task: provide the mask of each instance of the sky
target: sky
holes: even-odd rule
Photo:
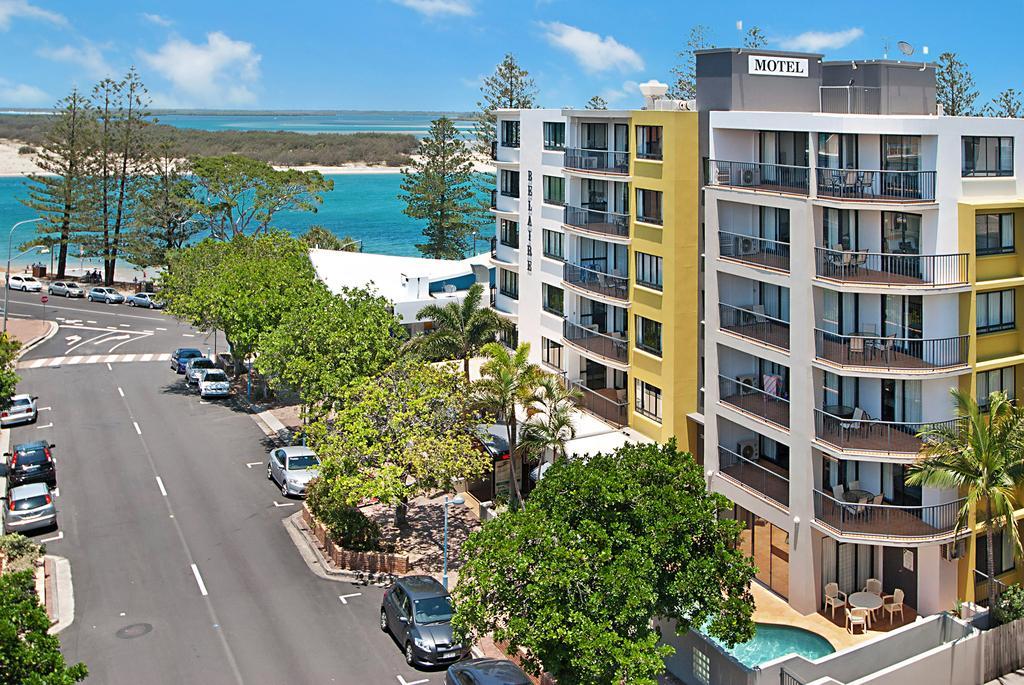
[[[117,0],[0,0],[0,107],[48,107],[76,86],[87,90],[104,76],[118,76],[134,65],[149,89],[154,108],[325,109],[468,111],[475,109],[481,80],[510,51],[535,79],[541,107],[581,106],[593,95],[602,95],[614,108],[640,105],[636,84],[652,79],[669,82],[692,25],[707,25],[712,42],[719,47],[740,46],[745,29],[758,25],[774,48],[825,52],[828,59],[881,58],[887,41],[893,59],[899,39],[916,46],[913,59],[935,59],[944,51],[955,51],[971,68],[984,103],[1008,86],[1024,91],[1024,64],[1017,35],[1024,20],[1024,0],[987,0],[983,2],[900,0],[850,2],[630,0],[336,0],[332,1],[218,0],[160,2]]]

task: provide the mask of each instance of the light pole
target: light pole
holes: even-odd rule
[[[448,574],[447,570],[448,564],[448,519],[449,521],[448,510],[449,504],[460,506],[465,503],[465,499],[460,495],[455,496],[453,499],[449,500],[447,493],[444,500],[444,525],[443,548],[443,570],[442,583],[445,590],[448,590]]]
[[[36,218],[18,222],[13,225],[9,235],[7,258],[7,264],[5,278],[5,292],[4,303],[3,326],[3,331],[5,334],[7,330],[8,316],[9,294],[10,289],[9,284],[13,233],[19,226],[43,221],[43,218]],[[24,254],[36,248],[34,247],[22,254]]]

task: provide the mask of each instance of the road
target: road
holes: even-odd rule
[[[45,315],[61,324],[57,335],[25,355],[20,389],[40,396],[38,424],[13,429],[13,443],[45,437],[57,445],[59,531],[40,534],[50,552],[71,559],[76,619],[60,636],[67,660],[86,662],[92,683],[303,683],[382,684],[443,683],[443,671],[417,671],[406,666],[397,645],[377,628],[381,589],[322,579],[309,572],[281,522],[297,510],[265,477],[266,438],[249,415],[229,403],[201,402],[159,356],[179,346],[205,346],[204,336],[160,313],[117,306],[51,299]],[[40,316],[39,295],[12,294],[10,316]],[[106,355],[131,355],[131,360],[106,362]]]

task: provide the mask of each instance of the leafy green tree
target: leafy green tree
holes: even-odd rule
[[[524,453],[540,459],[549,448],[552,452],[554,461],[566,453],[566,443],[576,437],[576,428],[572,418],[576,407],[575,402],[580,398],[581,392],[574,388],[568,388],[558,377],[548,374],[542,374],[537,383],[536,389],[527,406],[528,420],[523,424],[521,434],[521,446]]]
[[[475,445],[477,427],[483,420],[471,410],[467,384],[462,375],[446,367],[432,365],[406,358],[400,360],[376,377],[360,379],[347,391],[335,415],[312,424],[309,429],[310,442],[322,460],[319,479],[330,492],[320,494],[334,502],[353,505],[371,497],[395,507],[397,525],[405,525],[408,501],[421,494],[438,490],[452,493],[457,480],[477,478],[492,466],[490,456]]]
[[[279,211],[315,211],[322,202],[322,194],[333,189],[333,181],[326,179],[318,171],[277,170],[267,163],[236,155],[215,157],[196,157],[191,160],[192,179],[197,189],[189,203],[189,208],[200,228],[219,240],[228,240],[239,235],[265,233],[271,229],[274,216]]]
[[[936,98],[946,116],[970,116],[974,114],[975,102],[978,96],[973,77],[966,63],[960,61],[956,53],[950,52],[943,52],[939,58],[939,62],[936,72]]]
[[[1004,90],[985,107],[983,112],[985,116],[1009,118],[1021,118],[1024,114],[1024,106],[1019,95],[1014,88],[1009,88]]]
[[[473,132],[476,143],[476,152],[481,155],[489,155],[492,144],[497,138],[495,109],[528,109],[536,107],[537,90],[535,84],[528,71],[521,67],[512,53],[507,53],[497,66],[494,73],[484,78],[480,88],[482,97],[477,103]]]
[[[18,341],[12,338],[5,332],[0,335],[0,406],[5,405],[15,393],[16,387],[20,379],[15,370],[15,364],[21,345]]]
[[[737,547],[741,524],[717,515],[732,504],[720,495],[708,492],[701,467],[672,443],[665,445],[627,445],[610,454],[593,455],[587,460],[561,460],[550,467],[523,508],[486,522],[481,530],[470,535],[461,552],[463,564],[454,594],[456,629],[474,639],[489,634],[523,654],[526,667],[536,674],[543,668],[562,685],[654,684],[673,648],[662,643],[654,620],[675,621],[678,633],[697,627],[730,645],[750,639],[754,633],[752,596],[749,589],[756,569]]]
[[[954,388],[952,393],[959,419],[951,424],[941,424],[923,432],[924,446],[921,457],[911,466],[906,480],[909,485],[958,490],[964,497],[964,503],[959,510],[953,536],[971,527],[972,517],[976,517],[984,526],[988,553],[987,576],[995,579],[994,532],[1001,529],[1011,540],[1017,557],[1024,556],[1019,531],[1014,519],[1014,512],[1018,509],[1017,492],[1024,483],[1024,462],[1021,439],[1024,428],[1024,409],[1016,406],[1001,391],[990,394],[987,420],[970,394]],[[995,607],[996,591],[995,582],[988,582],[989,607]]]
[[[35,579],[32,570],[0,575],[0,682],[4,683],[32,685],[67,685],[83,681],[88,674],[86,666],[80,663],[71,666],[67,665],[60,651],[59,637],[47,633],[51,623],[45,609],[40,603],[35,591]]]
[[[468,250],[468,239],[477,227],[477,209],[479,204],[475,192],[472,155],[451,119],[441,117],[434,121],[428,134],[421,142],[417,158],[410,167],[403,169],[402,191],[398,196],[405,204],[404,213],[414,219],[426,220],[427,224],[423,231],[426,242],[415,246],[424,256],[441,259],[462,259]]]
[[[310,248],[314,248],[328,250],[352,252],[361,252],[361,246],[360,241],[350,236],[340,237],[326,228],[320,225],[312,225],[301,238]]]
[[[599,95],[593,95],[586,105],[586,109],[595,110],[608,110],[608,104],[606,100]]]
[[[89,99],[73,89],[71,93],[57,103],[56,112],[41,144],[37,163],[45,173],[29,175],[28,197],[22,202],[45,220],[37,226],[37,232],[59,247],[56,276],[61,278],[65,277],[69,242],[82,227],[82,216],[85,209],[88,168],[87,160],[95,137],[95,122]]]
[[[377,375],[396,358],[404,330],[395,316],[389,301],[367,290],[347,289],[340,295],[333,294],[321,282],[315,282],[305,295],[281,316],[279,325],[260,339],[256,368],[269,378],[272,387],[287,387],[297,392],[303,405],[303,417],[323,415],[334,410],[348,387],[363,377]]]
[[[710,41],[710,30],[707,26],[698,24],[692,27],[687,40],[686,48],[677,55],[682,59],[682,64],[671,69],[676,78],[667,95],[672,99],[685,100],[691,100],[696,98],[696,51],[714,48],[714,44]]]
[[[754,49],[767,47],[768,41],[766,36],[759,26],[752,26],[746,32],[743,43],[744,48],[749,48]]]
[[[462,302],[451,301],[443,305],[431,304],[420,310],[417,315],[418,320],[427,319],[433,321],[433,330],[415,339],[420,352],[430,359],[436,361],[461,359],[466,380],[470,379],[470,359],[479,353],[483,345],[494,341],[499,332],[512,330],[514,325],[491,309],[482,305],[484,287],[478,283],[473,283]]]

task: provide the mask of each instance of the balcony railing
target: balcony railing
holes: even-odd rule
[[[629,167],[629,153],[625,152],[579,148],[566,148],[564,166],[566,168],[587,171],[595,171],[628,175]]]
[[[784,428],[789,428],[789,401],[774,394],[768,393],[744,380],[719,375],[720,391],[720,401],[745,413],[752,414]]]
[[[592,352],[597,355],[623,364],[628,362],[628,340],[624,337],[617,337],[596,331],[597,326],[584,326],[564,319],[563,324],[563,336],[566,340],[577,346]]]
[[[587,208],[571,206],[565,206],[564,223],[571,226],[606,235],[622,237],[629,237],[629,215]]]
[[[789,349],[790,327],[789,322],[766,315],[761,306],[751,309],[720,303],[719,308],[721,328],[736,335],[787,350]]]
[[[926,286],[952,286],[965,285],[968,281],[968,255],[964,253],[927,255],[887,253],[847,250],[838,250],[815,247],[817,277],[841,282],[871,285],[921,287]]]
[[[581,381],[570,381],[569,386],[578,390],[580,395],[575,401],[578,406],[610,422],[621,426],[627,424],[627,401],[618,399],[619,391],[612,389],[594,390],[589,388]]]
[[[788,272],[790,268],[790,247],[789,243],[743,234],[719,230],[720,256],[760,267],[765,267]]]
[[[814,490],[815,518],[822,524],[842,534],[851,534],[856,536],[885,539],[929,539],[950,537],[955,527],[964,499],[941,504],[922,506],[900,506],[882,503],[854,502],[837,499],[819,490]]]
[[[819,196],[858,201],[863,200],[874,200],[902,202],[906,201],[923,202],[933,201],[935,197],[935,171],[903,171],[819,168],[817,170],[817,190]]]
[[[789,481],[787,475],[776,471],[782,470],[777,466],[768,462],[763,465],[753,460],[747,459],[736,453],[724,447],[719,446],[719,458],[720,474],[761,495],[785,507],[789,507]]]
[[[716,160],[709,160],[707,179],[707,185],[735,187],[808,195],[809,190],[809,167],[801,166]]]
[[[493,237],[490,240],[490,252],[491,258],[496,259],[497,257],[497,238]]]
[[[500,190],[500,194],[506,197],[519,198],[519,189],[517,183],[514,187],[502,187]]]
[[[585,266],[567,263],[564,266],[564,277],[565,282],[580,288],[609,297],[622,300],[628,300],[628,277],[610,274]]]
[[[490,153],[491,160],[498,160],[498,144],[497,140],[491,142]]]
[[[497,197],[498,193],[497,189],[492,189],[490,192],[490,209],[497,209]]]
[[[970,340],[968,335],[931,339],[900,338],[895,336],[843,335],[815,329],[816,355],[819,359],[843,366],[914,371],[937,370],[967,366]]]
[[[858,416],[855,408],[830,405],[824,409],[815,409],[815,433],[818,440],[844,452],[886,453],[912,456],[918,454],[925,444],[925,440],[917,436],[922,432],[945,427],[951,428],[964,419],[952,419],[934,422],[897,422],[876,420],[865,414]]]

